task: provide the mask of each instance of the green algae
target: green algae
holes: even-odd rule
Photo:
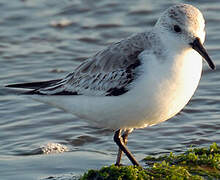
[[[216,179],[220,179],[220,147],[214,142],[210,147],[198,148],[189,149],[184,153],[176,155],[172,152],[168,155],[161,156],[157,157],[152,156],[148,156],[142,161],[145,161],[148,167],[146,168],[139,167],[133,166],[119,166],[112,165],[108,167],[104,167],[99,170],[90,170],[81,177],[80,180],[146,180],[168,179],[173,180],[187,180]]]
[[[150,177],[141,167],[127,166],[122,166],[118,167],[114,165],[112,165],[108,167],[104,167],[99,170],[89,170],[88,173],[84,174],[84,176],[80,179],[83,180],[121,180],[127,179],[126,180],[142,179],[146,179]]]
[[[188,171],[191,174],[199,175],[199,176],[204,178],[207,179],[220,179],[220,147],[215,143],[214,143],[208,148],[198,148],[190,149],[184,153],[183,154],[175,155],[172,151],[169,155],[161,156],[157,158],[150,156],[148,156],[144,159],[149,166],[152,163],[159,165],[161,161],[167,163],[172,166],[177,167],[181,167]]]

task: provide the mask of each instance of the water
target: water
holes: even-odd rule
[[[105,165],[113,164],[115,160],[117,147],[112,140],[113,133],[111,131],[90,127],[79,119],[54,108],[15,94],[11,90],[4,88],[5,84],[53,79],[63,77],[87,57],[111,43],[117,41],[134,33],[150,29],[154,24],[161,12],[174,3],[181,2],[188,3],[192,1],[170,1],[136,0],[109,1],[105,0],[92,1],[86,0],[55,0],[51,1],[43,0],[21,0],[14,1],[0,0],[0,56],[1,62],[0,71],[0,179],[44,179],[48,178],[61,179],[73,179],[78,177],[90,168],[97,169]],[[211,1],[204,0],[192,2],[205,14],[207,34],[206,47],[217,66],[217,70],[212,72],[205,63],[202,80],[194,97],[181,113],[168,121],[158,125],[144,129],[137,130],[129,136],[129,148],[139,160],[148,155],[157,155],[167,153],[171,151],[182,152],[191,145],[198,146],[207,146],[214,141],[220,144],[220,73],[219,69],[220,61],[220,2],[216,0]],[[68,148],[68,152],[47,154],[42,153],[41,147],[46,147],[48,143],[58,143]],[[123,158],[123,163],[130,163],[127,158]]]

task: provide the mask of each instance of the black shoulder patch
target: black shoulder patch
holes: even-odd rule
[[[140,64],[141,66],[141,63],[139,59],[137,57],[137,59],[134,64],[131,64],[131,65],[127,67],[126,71],[127,77],[127,83],[123,86],[125,87],[117,88],[117,87],[109,89],[107,92],[107,95],[105,96],[118,96],[123,94],[129,91],[128,90],[127,87],[126,89],[127,85],[128,85],[134,80],[135,72],[134,73],[135,68],[137,68]]]
[[[123,94],[127,92],[128,90],[125,89],[125,87],[121,88],[112,88],[107,91],[108,94],[105,96],[118,96]]]

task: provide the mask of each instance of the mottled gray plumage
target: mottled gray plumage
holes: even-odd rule
[[[154,37],[154,33],[140,33],[124,39],[119,42],[113,44],[89,58],[76,68],[74,72],[69,74],[63,79],[57,82],[53,83],[46,87],[40,88],[30,92],[35,94],[58,95],[70,94],[75,95],[81,94],[86,95],[98,95],[102,96],[117,95],[121,95],[129,90],[129,85],[138,75],[136,69],[141,63],[138,57],[143,50],[152,48],[151,42]]]

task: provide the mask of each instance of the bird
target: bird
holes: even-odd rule
[[[199,9],[189,4],[181,4],[173,5],[164,11],[158,19],[155,25],[149,30],[134,34],[117,42],[111,44],[85,60],[70,73],[63,78],[51,80],[7,85],[7,87],[29,89],[22,93],[36,100],[58,108],[68,113],[75,115],[92,126],[109,129],[115,132],[113,138],[118,147],[118,152],[115,165],[121,165],[121,158],[124,153],[134,166],[141,166],[127,146],[128,136],[134,129],[143,128],[163,122],[171,118],[181,111],[192,97],[199,83],[201,76],[203,58],[214,71],[215,65],[204,47],[205,35],[205,21],[203,16]]]

